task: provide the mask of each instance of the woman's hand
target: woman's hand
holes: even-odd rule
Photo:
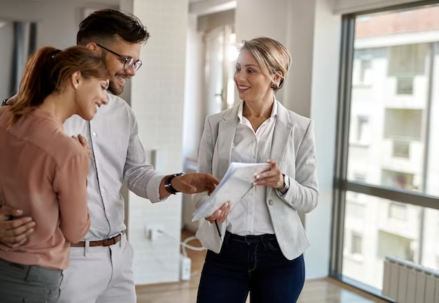
[[[263,186],[268,186],[279,189],[284,187],[284,177],[279,168],[277,164],[276,160],[272,160],[270,159],[266,161],[271,164],[271,166],[269,170],[265,172],[259,174],[255,176],[255,180],[253,183],[254,185]]]
[[[225,222],[230,210],[230,202],[228,201],[221,206],[221,208],[216,211],[210,216],[204,219],[206,220],[212,224],[214,224],[215,220],[220,223],[224,223]]]
[[[72,138],[78,141],[81,145],[88,158],[91,158],[91,151],[88,145],[87,141],[83,136],[79,134],[78,137],[72,136]]]

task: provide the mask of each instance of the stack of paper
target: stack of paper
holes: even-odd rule
[[[270,168],[270,164],[266,163],[240,163],[232,162],[220,183],[210,197],[194,212],[192,221],[196,221],[210,216],[224,204],[229,200],[231,208],[232,210],[235,204],[252,188],[255,175],[266,171]]]

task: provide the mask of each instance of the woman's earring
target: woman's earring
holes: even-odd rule
[[[277,84],[273,82],[271,85],[271,88],[275,90],[278,88]]]

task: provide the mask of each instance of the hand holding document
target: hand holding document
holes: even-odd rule
[[[232,162],[220,183],[208,199],[194,212],[192,221],[196,221],[210,216],[226,202],[230,200],[230,206],[232,210],[235,204],[253,187],[253,183],[256,174],[258,174],[270,169],[271,165],[268,163],[240,163]]]

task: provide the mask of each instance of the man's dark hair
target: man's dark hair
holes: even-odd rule
[[[82,21],[79,26],[79,30],[77,34],[77,45],[85,45],[90,42],[101,42],[114,40],[118,35],[125,41],[129,43],[145,43],[150,36],[146,28],[137,17],[120,12],[116,10],[108,9],[101,10],[98,10],[94,12]]]

